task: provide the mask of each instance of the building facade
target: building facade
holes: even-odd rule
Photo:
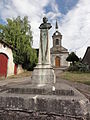
[[[23,70],[21,66],[22,65],[18,65],[13,62],[13,51],[12,53],[13,48],[14,47],[12,47],[4,41],[2,40],[0,40],[0,77],[5,76],[5,77],[10,76],[15,74],[15,75],[20,73],[24,71]]]
[[[60,32],[58,30],[58,25],[56,20],[56,28],[55,26],[56,30],[52,37],[53,41],[53,46],[50,51],[51,53],[51,63],[54,68],[64,68],[68,67],[69,64],[68,63],[66,60],[67,56],[68,58],[69,53],[67,49],[62,46],[62,36]]]

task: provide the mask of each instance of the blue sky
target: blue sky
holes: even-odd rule
[[[78,0],[56,0],[56,2],[58,6],[59,11],[63,14],[67,14],[69,10],[73,9],[73,7],[77,4]],[[51,5],[50,3],[47,7],[46,5],[46,12],[48,12],[52,10],[51,6],[49,5]]]
[[[51,28],[50,33],[49,37],[51,46],[52,48],[52,35],[55,31],[55,23],[56,19],[58,20],[59,30],[63,36],[62,43],[62,45],[68,49],[70,51],[68,52],[74,51],[79,57],[83,57],[87,47],[90,46],[90,37],[89,33],[90,29],[90,0],[40,0],[42,1],[38,0],[0,0],[0,22],[1,24],[5,24],[6,22],[6,18],[11,18],[19,16],[23,17],[24,16],[28,16],[32,30],[34,43],[32,46],[37,48],[39,45],[39,35],[40,33],[38,28],[42,21],[43,16],[47,16],[49,21],[52,25],[52,30]]]

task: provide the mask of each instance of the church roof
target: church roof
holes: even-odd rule
[[[56,24],[55,28],[58,29],[58,24],[56,19]]]
[[[84,56],[82,62],[85,63],[89,64],[90,67],[90,47],[88,47]]]
[[[58,31],[56,31],[53,35],[52,37],[57,36],[62,36],[60,32]]]
[[[52,47],[50,50],[51,54],[62,53],[69,53],[67,49],[62,46],[57,48],[56,47]]]
[[[55,28],[56,30],[52,37],[57,36],[62,36],[60,32],[58,30],[58,23],[56,19],[56,23]]]

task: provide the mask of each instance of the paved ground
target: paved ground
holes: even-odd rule
[[[31,76],[30,78],[31,73],[25,73],[20,75],[19,75],[15,77],[11,77],[7,79],[1,79],[0,82],[0,87],[13,84],[17,84],[17,85],[22,83],[25,82],[23,83],[28,82],[30,81],[31,83]],[[65,80],[60,79],[60,77],[58,77],[58,74],[60,74],[58,71],[57,77],[56,75],[57,79],[56,78],[57,82],[66,83],[73,87],[74,87],[84,94],[90,101],[90,86],[88,85],[83,84],[81,83],[73,82]]]
[[[60,79],[61,78],[57,78],[57,82],[60,82],[58,83],[62,82],[68,84],[73,87],[80,91],[82,93],[90,100],[90,86],[85,84],[74,82],[69,81]]]

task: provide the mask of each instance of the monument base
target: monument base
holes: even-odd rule
[[[32,84],[28,83],[25,82],[25,83],[17,85],[17,84],[10,85],[3,88],[2,89],[0,93],[0,120],[89,120],[90,117],[87,118],[88,113],[87,108],[87,106],[89,102],[82,94],[75,89],[66,84],[62,83],[55,83],[54,86],[49,85],[41,86],[37,86],[36,84]]]
[[[52,69],[51,65],[48,64],[44,65],[38,64],[35,68],[32,74],[31,80],[32,78],[32,83],[40,85],[50,84],[54,84],[55,82],[55,76],[53,68]]]

